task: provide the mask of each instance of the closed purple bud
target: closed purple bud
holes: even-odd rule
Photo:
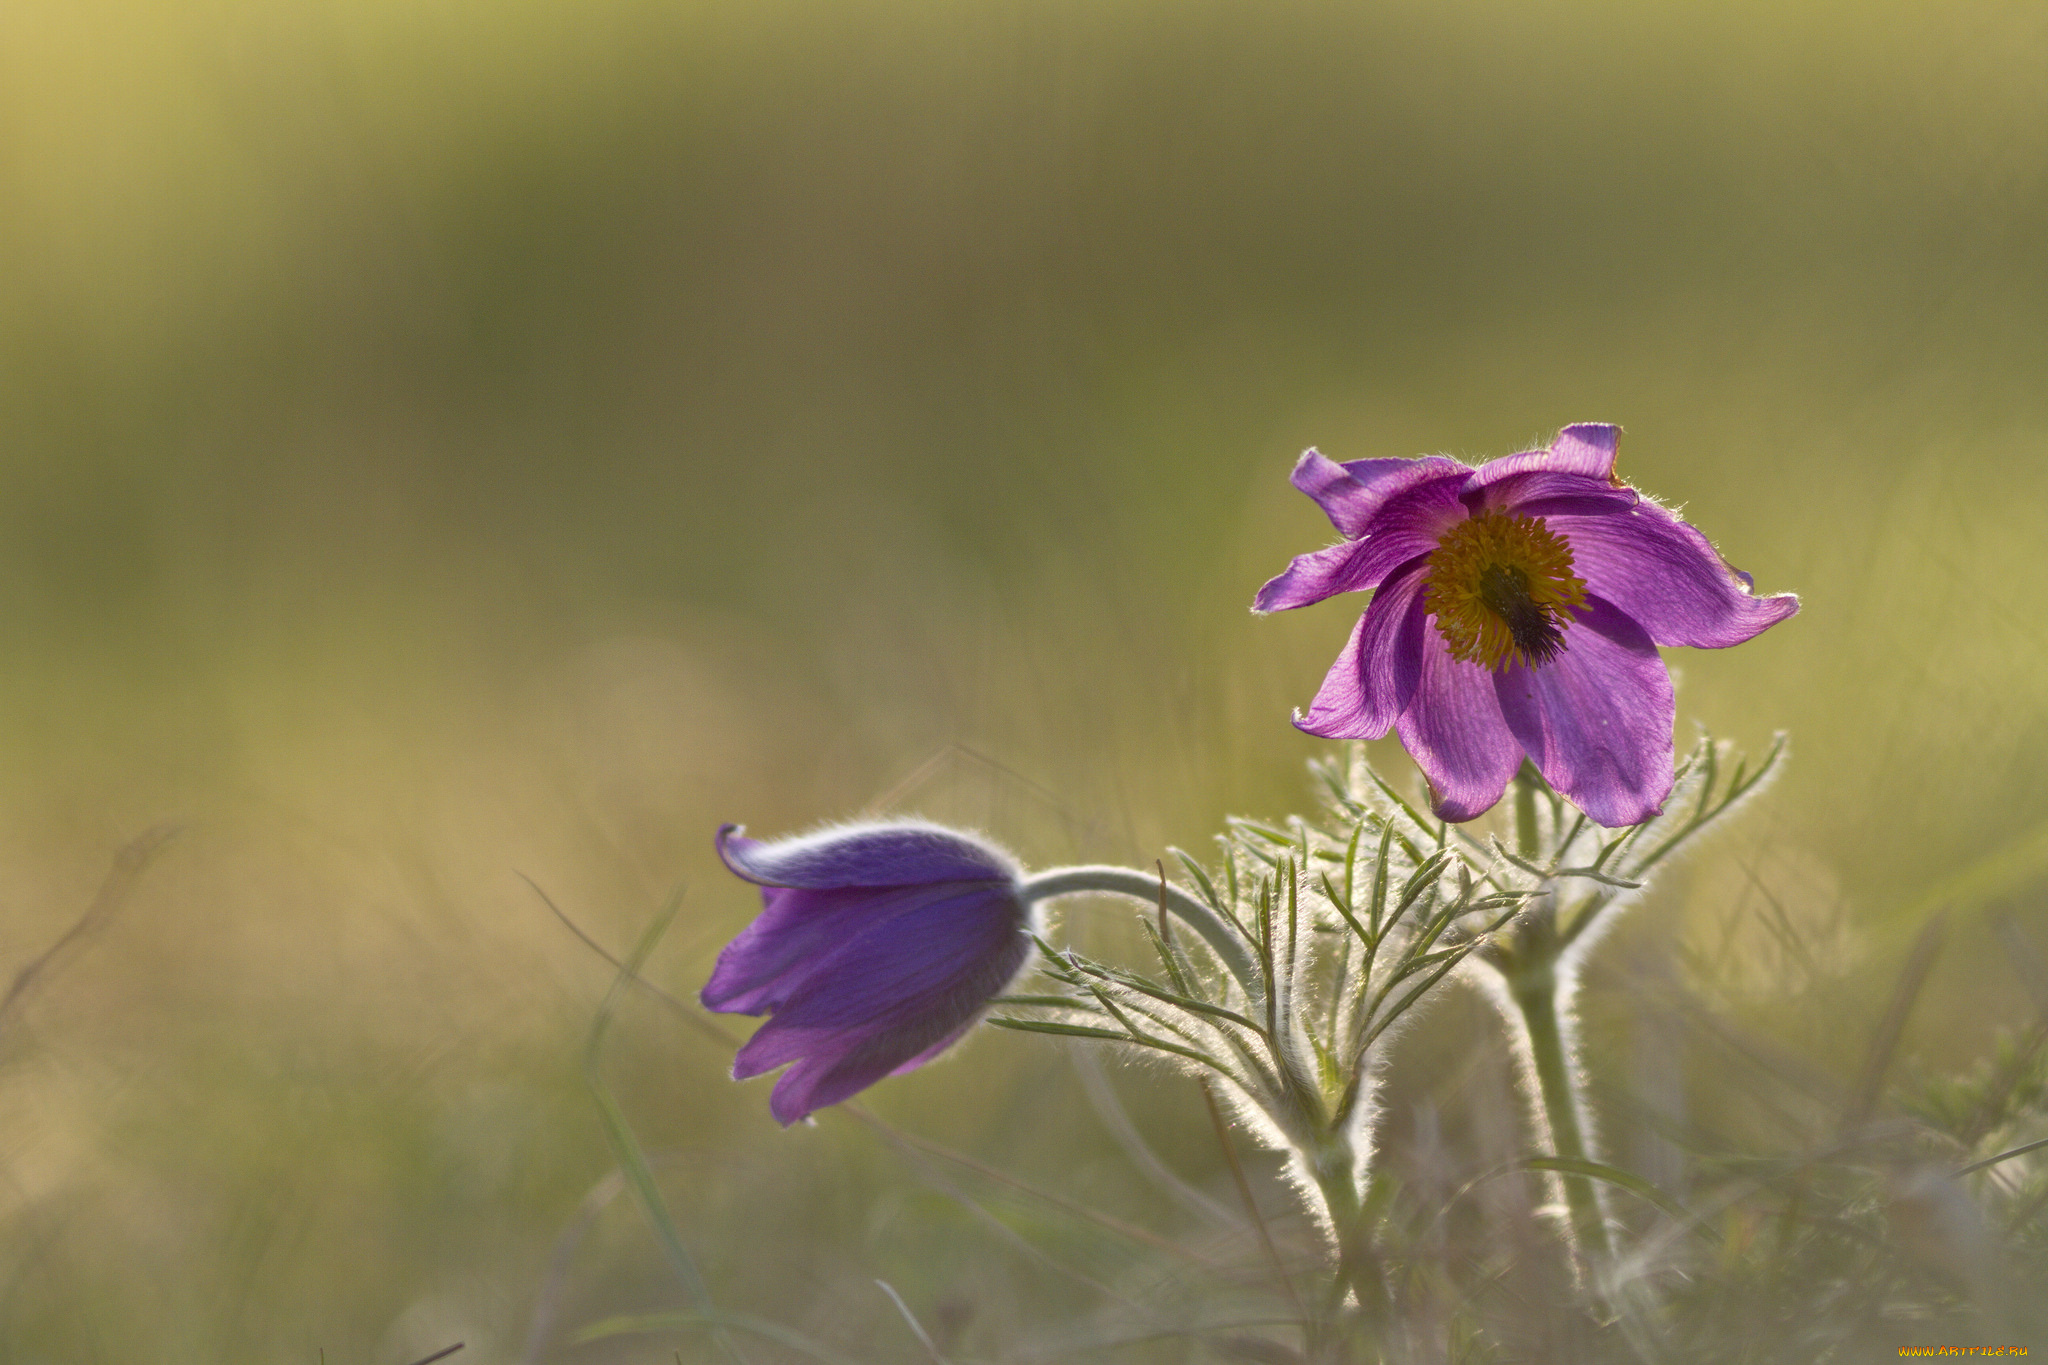
[[[737,1054],[732,1076],[743,1080],[788,1064],[771,1097],[771,1113],[785,1126],[850,1097],[888,1075],[904,1073],[934,1058],[962,1036],[1019,971],[1031,948],[1019,866],[1007,853],[979,839],[923,821],[890,821],[844,826],[770,843],[746,839],[735,824],[720,828],[716,847],[729,870],[762,888],[763,912],[722,951],[700,999],[712,1011],[771,1016]]]

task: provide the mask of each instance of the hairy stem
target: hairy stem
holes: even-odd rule
[[[1530,1063],[1555,1155],[1577,1161],[1595,1160],[1583,1121],[1577,1081],[1567,1043],[1565,1009],[1553,962],[1542,962],[1539,970],[1527,970],[1532,964],[1508,978],[1509,993],[1524,1023]],[[1561,1178],[1573,1237],[1577,1247],[1596,1275],[1609,1267],[1612,1258],[1605,1223],[1593,1183],[1581,1174],[1562,1174]]]
[[[1518,854],[1525,859],[1535,859],[1539,849],[1539,832],[1537,822],[1537,792],[1531,764],[1525,758],[1522,770],[1513,781]]]
[[[1578,1092],[1579,1077],[1573,1067],[1566,1036],[1569,1007],[1557,965],[1564,946],[1557,932],[1555,904],[1542,907],[1523,922],[1512,964],[1505,972],[1509,992],[1523,1022],[1539,1099],[1550,1132],[1554,1155],[1578,1161],[1593,1160]],[[1574,1243],[1597,1273],[1609,1267],[1610,1250],[1597,1193],[1591,1181],[1583,1175],[1565,1174],[1562,1181]],[[1513,782],[1517,841],[1522,857],[1535,858],[1540,841],[1537,817],[1537,775],[1527,759]]]
[[[1377,1320],[1383,1320],[1388,1304],[1387,1288],[1374,1251],[1364,1200],[1365,1191],[1359,1185],[1349,1151],[1340,1149],[1323,1152],[1311,1165],[1332,1225],[1337,1257],[1329,1315],[1341,1308],[1347,1295],[1354,1295],[1360,1307]]]
[[[1233,928],[1207,904],[1153,873],[1104,864],[1055,869],[1029,877],[1020,888],[1026,904],[1077,894],[1089,893],[1118,895],[1155,906],[1162,905],[1202,937],[1251,1000],[1262,998],[1261,976],[1247,948]]]

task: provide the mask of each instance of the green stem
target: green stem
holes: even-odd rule
[[[1162,905],[1200,935],[1252,1000],[1263,999],[1262,977],[1240,936],[1207,904],[1153,873],[1113,866],[1093,865],[1056,869],[1027,878],[1020,889],[1026,904],[1075,894],[1094,893],[1122,896],[1154,906]]]
[[[1374,1251],[1363,1190],[1357,1181],[1349,1148],[1335,1143],[1315,1156],[1311,1169],[1323,1197],[1337,1246],[1337,1262],[1328,1300],[1319,1318],[1319,1338],[1335,1329],[1348,1294],[1355,1294],[1364,1322],[1384,1325],[1391,1316],[1392,1303],[1379,1259]],[[1334,1339],[1311,1342],[1310,1359],[1339,1358]]]
[[[1539,833],[1537,823],[1537,801],[1536,780],[1532,764],[1525,758],[1521,771],[1514,780],[1515,820],[1519,855],[1526,860],[1535,860],[1539,848]]]
[[[1505,978],[1524,1024],[1540,1101],[1550,1130],[1554,1155],[1581,1161],[1592,1160],[1577,1091],[1577,1083],[1565,1039],[1565,986],[1557,971],[1564,944],[1557,931],[1555,902],[1538,908],[1524,922]],[[1585,1175],[1561,1175],[1574,1243],[1596,1272],[1605,1272],[1612,1257],[1596,1189]],[[1513,782],[1518,850],[1525,859],[1535,859],[1540,842],[1537,821],[1537,773],[1526,759]]]
[[[1508,978],[1510,992],[1523,1020],[1539,1097],[1550,1131],[1554,1155],[1580,1161],[1594,1160],[1581,1119],[1576,1080],[1564,1037],[1563,1010],[1554,961],[1542,961]],[[1574,1242],[1596,1274],[1608,1269],[1612,1260],[1606,1227],[1593,1183],[1584,1175],[1561,1174]]]

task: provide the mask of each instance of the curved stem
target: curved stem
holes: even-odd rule
[[[1202,937],[1243,989],[1248,999],[1263,999],[1258,970],[1237,932],[1207,904],[1153,873],[1107,865],[1088,865],[1056,869],[1027,878],[1019,889],[1026,904],[1085,893],[1118,895],[1154,906],[1162,905]]]

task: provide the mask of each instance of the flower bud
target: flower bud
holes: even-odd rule
[[[721,954],[700,999],[712,1011],[771,1016],[735,1057],[733,1077],[744,1080],[788,1064],[771,1095],[771,1113],[785,1126],[850,1097],[884,1077],[918,1068],[956,1042],[1020,970],[1029,954],[1028,909],[1020,891],[1021,869],[1006,852],[973,836],[917,820],[847,825],[776,842],[751,841],[734,824],[720,828],[716,847],[729,870],[762,888],[763,911]]]

